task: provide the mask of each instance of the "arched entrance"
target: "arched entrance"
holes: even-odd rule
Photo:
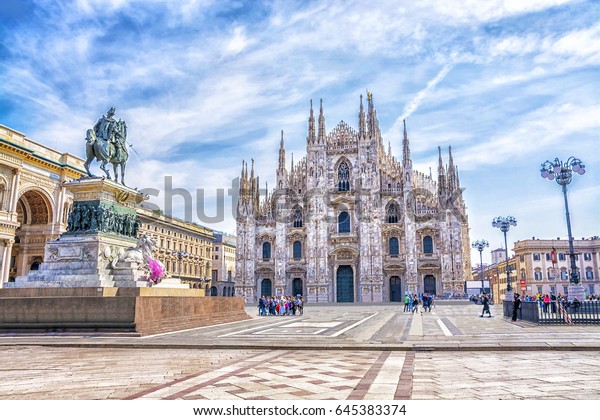
[[[426,275],[424,278],[423,285],[423,289],[424,293],[426,293],[430,295],[436,295],[436,281],[434,276],[432,275]]]
[[[210,289],[210,296],[218,296],[218,291],[216,286],[212,286]]]
[[[263,279],[261,283],[261,291],[260,295],[265,297],[272,296],[272,283],[270,279]]]
[[[295,297],[299,295],[301,296],[303,295],[302,288],[302,279],[298,278],[294,278],[292,282],[292,295]]]
[[[397,276],[393,276],[389,279],[390,301],[391,302],[402,302],[403,300],[402,292],[401,287],[401,281],[399,277]]]
[[[33,188],[26,191],[19,196],[16,205],[17,220],[20,225],[16,230],[15,235],[15,244],[12,246],[9,270],[9,276],[15,277],[28,275],[29,271],[39,269],[39,264],[43,262],[44,251],[44,247],[47,240],[51,239],[52,231],[53,210],[50,199],[44,191]]]
[[[337,275],[336,287],[337,291],[337,302],[354,302],[354,291],[353,270],[351,266],[347,265],[338,266]]]

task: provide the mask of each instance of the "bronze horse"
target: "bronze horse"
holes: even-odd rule
[[[107,178],[111,179],[110,173],[106,167],[106,163],[112,163],[113,167],[115,182],[119,183],[118,168],[120,165],[121,171],[121,184],[125,185],[124,179],[126,163],[129,156],[125,144],[127,133],[127,127],[124,121],[115,122],[110,131],[109,139],[104,139],[97,137],[96,132],[92,129],[88,129],[86,133],[86,161],[84,165],[90,177],[94,177],[89,168],[91,163],[94,159],[101,162],[100,167],[105,173]]]

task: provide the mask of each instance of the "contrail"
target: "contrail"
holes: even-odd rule
[[[453,67],[451,64],[446,64],[439,72],[434,79],[430,80],[425,88],[419,92],[403,110],[403,115],[395,123],[400,124],[403,120],[407,118],[417,109],[424,99],[448,73]]]
[[[420,105],[426,96],[435,88],[438,83],[442,81],[452,68],[453,64],[446,64],[433,79],[429,81],[426,87],[416,94],[409,104],[406,105],[401,116],[395,121],[389,133],[402,133],[403,125],[403,120],[409,117]]]

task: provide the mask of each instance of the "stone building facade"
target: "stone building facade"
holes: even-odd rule
[[[555,293],[566,294],[569,283],[570,264],[569,243],[566,239],[529,239],[515,242],[514,249],[516,260],[516,271],[515,275],[519,287],[523,292],[530,295]],[[574,239],[573,245],[577,270],[580,278],[580,283],[588,294],[600,294],[600,237]]]
[[[0,286],[4,283],[28,274],[30,270],[37,270],[43,261],[45,244],[48,240],[57,238],[67,227],[67,217],[72,205],[73,197],[62,184],[66,181],[76,179],[86,173],[83,167],[83,160],[67,153],[62,153],[31,140],[23,134],[0,124],[0,253],[1,257]]]
[[[234,289],[236,242],[236,237],[232,235],[228,235],[220,232],[215,232],[215,239],[213,243],[213,249],[212,274],[210,296],[234,296]]]
[[[275,188],[262,197],[253,162],[249,173],[247,163],[243,164],[237,213],[236,293],[251,301],[262,295],[303,295],[308,302],[365,302],[400,301],[406,292],[444,295],[463,292],[465,281],[471,278],[470,250],[467,213],[460,189],[458,174],[450,149],[448,165],[444,165],[440,148],[437,178],[413,170],[409,141],[405,124],[402,160],[397,160],[389,147],[385,150],[373,99],[369,93],[365,111],[361,95],[357,131],[342,121],[331,131],[327,133],[322,101],[317,119],[310,104],[305,158],[287,168],[283,131],[281,138]]]
[[[174,277],[180,278],[182,283],[189,284],[191,288],[205,289],[207,297],[211,286],[210,278],[212,265],[212,245],[214,238],[212,229],[196,224],[169,217],[146,209],[138,209],[137,213],[141,223],[140,228],[140,233],[155,237],[157,244],[157,252],[155,256],[163,263],[168,274]]]

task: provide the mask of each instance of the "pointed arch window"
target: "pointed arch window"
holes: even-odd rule
[[[270,242],[264,242],[262,247],[263,259],[267,260],[271,258],[271,246]]]
[[[399,213],[398,209],[398,205],[395,203],[390,203],[387,210],[387,223],[398,223],[398,213]]]
[[[338,215],[338,232],[341,233],[350,233],[350,217],[348,212],[344,211]]]
[[[302,243],[299,241],[295,241],[293,244],[293,258],[296,259],[301,259],[302,255]]]
[[[299,228],[303,227],[303,219],[302,210],[300,207],[296,207],[294,211],[293,218],[293,227],[295,228]]]
[[[350,191],[350,170],[347,162],[343,161],[340,165],[338,169],[338,191]]]
[[[432,254],[433,252],[433,241],[431,236],[425,236],[423,239],[423,253],[428,254]]]
[[[389,241],[389,250],[390,256],[398,256],[399,254],[399,243],[398,238],[394,237],[391,237]]]

